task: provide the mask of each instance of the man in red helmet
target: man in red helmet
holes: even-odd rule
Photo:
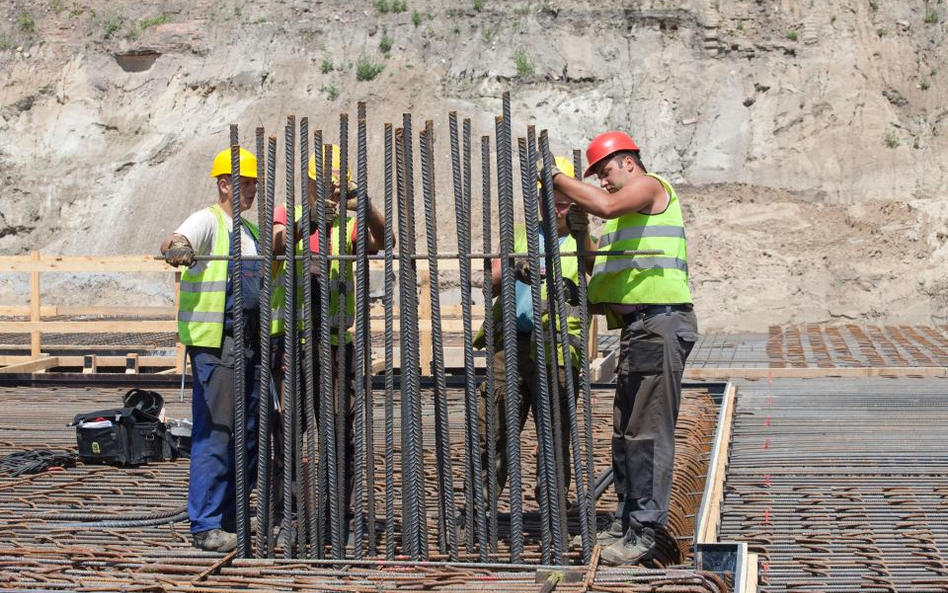
[[[667,524],[674,463],[674,432],[680,404],[682,368],[697,338],[697,323],[688,286],[687,247],[679,198],[669,181],[647,171],[642,162],[638,145],[624,132],[607,132],[596,137],[587,148],[588,167],[584,176],[597,175],[601,189],[554,171],[554,187],[587,212],[607,220],[598,246],[601,251],[645,250],[659,252],[648,256],[598,255],[588,290],[589,302],[602,307],[610,328],[622,327],[612,443],[614,478],[619,501],[612,525],[597,535],[603,549],[601,560],[613,564],[634,564],[651,558],[655,547],[655,531]]]

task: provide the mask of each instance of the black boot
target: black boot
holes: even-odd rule
[[[656,547],[655,532],[651,527],[646,527],[633,521],[626,533],[617,541],[602,551],[601,558],[604,563],[612,565],[631,565],[638,564],[652,558]]]

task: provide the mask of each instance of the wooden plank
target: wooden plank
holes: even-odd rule
[[[30,317],[32,310],[31,306],[0,306],[0,316]],[[54,305],[40,306],[40,317],[52,317],[58,315],[60,308]]]
[[[122,272],[136,272],[141,273],[148,272],[175,273],[177,268],[170,266],[162,260],[149,255],[124,255],[122,256],[47,256],[35,259],[24,256],[0,256],[0,272],[20,273],[45,272],[95,272],[99,273]]]
[[[604,357],[597,358],[590,363],[590,382],[611,382],[615,380],[618,360],[618,351],[612,351]]]
[[[699,380],[742,378],[749,379],[793,378],[847,378],[886,377],[943,377],[948,376],[948,367],[906,367],[848,367],[826,368],[767,368],[763,367],[741,368],[689,368],[685,370],[684,379]]]
[[[725,472],[728,458],[732,424],[737,390],[735,385],[729,383],[720,406],[718,427],[715,436],[714,455],[709,463],[705,494],[700,506],[701,516],[697,518],[696,544],[713,543],[718,541],[717,535],[720,522],[720,510],[724,494]]]
[[[0,368],[0,373],[28,373],[41,372],[47,369],[59,366],[59,357],[45,357],[41,358],[13,364]]]
[[[735,593],[757,593],[758,589],[758,572],[759,558],[757,553],[748,553],[744,555],[745,562],[741,567],[741,582],[735,588]]]
[[[137,359],[139,370],[146,368],[165,368],[169,367],[174,371],[175,360],[175,356],[143,356],[139,355]],[[98,368],[126,368],[131,355],[125,356],[106,356],[96,355],[95,363]],[[84,367],[85,356],[59,356],[59,366],[66,367]]]
[[[430,282],[430,275],[426,267],[424,270],[419,270],[420,284],[419,326],[419,361],[422,374],[427,375],[430,371],[433,358],[433,341],[431,327],[431,320],[432,316],[431,309]]]
[[[177,333],[177,322],[172,320],[140,320],[130,321],[108,320],[100,321],[42,321],[38,322],[0,321],[0,333],[26,333],[34,331],[41,331],[45,333]]]
[[[81,306],[71,306],[41,305],[40,312],[42,318],[62,316],[76,317],[81,316],[90,316],[136,318],[175,318],[176,308],[169,306],[146,306],[124,307],[91,306],[87,307]],[[0,316],[6,316],[27,317],[31,315],[31,308],[27,306],[0,306]]]
[[[41,318],[40,287],[40,275],[38,271],[31,271],[30,321],[36,323],[40,322]],[[40,357],[41,347],[41,335],[39,327],[31,330],[31,357],[36,358]],[[40,253],[37,251],[32,251],[30,255],[30,261],[34,263],[40,261]]]

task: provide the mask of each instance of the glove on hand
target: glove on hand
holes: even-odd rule
[[[514,276],[516,280],[525,284],[531,284],[532,277],[531,274],[531,269],[528,261],[524,259],[515,261],[514,266]]]
[[[583,235],[588,233],[589,219],[588,214],[577,205],[573,203],[570,207],[567,213],[566,224],[571,234],[576,235]]]
[[[543,171],[544,161],[542,158],[538,158],[536,165],[537,169],[537,177],[538,181],[542,184],[543,180]],[[562,173],[554,163],[550,163],[551,178],[555,177],[556,175]]]
[[[186,239],[182,237],[177,237],[172,240],[168,250],[164,254],[164,259],[168,264],[178,266],[191,266],[194,262],[194,253],[193,249]]]

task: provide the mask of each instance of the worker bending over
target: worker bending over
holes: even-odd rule
[[[687,248],[681,206],[677,193],[667,180],[646,170],[635,142],[624,132],[608,132],[595,137],[587,149],[588,168],[583,176],[597,175],[601,189],[572,178],[553,167],[553,186],[585,211],[607,220],[598,248],[605,251],[656,250],[661,254],[635,257],[598,255],[588,289],[589,303],[602,305],[610,328],[621,327],[620,358],[614,407],[612,454],[616,490],[619,500],[613,523],[598,536],[603,561],[614,564],[635,564],[651,557],[655,547],[655,530],[667,524],[674,463],[674,435],[681,397],[681,380],[685,362],[697,338],[697,325],[688,284]]]
[[[355,283],[353,259],[345,260],[345,284],[341,285],[340,260],[332,258],[329,262],[329,319],[322,319],[320,304],[320,281],[317,261],[313,260],[310,267],[311,296],[314,320],[311,336],[304,336],[302,316],[297,314],[300,344],[311,338],[318,345],[321,325],[328,322],[331,338],[331,367],[335,373],[339,351],[340,309],[342,305],[342,327],[344,331],[346,400],[345,405],[345,476],[346,524],[351,535],[354,498],[354,405],[355,397],[353,336],[351,330],[355,317]],[[331,190],[324,206],[324,229],[317,228],[315,203],[317,194],[315,155],[311,156],[308,165],[308,200],[310,211],[310,221],[302,221],[302,205],[296,205],[294,217],[296,225],[294,236],[308,235],[311,254],[319,253],[320,232],[328,232],[329,255],[336,255],[339,245],[339,233],[343,231],[338,216],[340,193],[340,148],[332,144],[331,177]],[[271,335],[275,340],[274,349],[277,353],[275,375],[283,377],[282,361],[285,299],[285,262],[278,272],[271,301],[273,312]],[[353,214],[345,219],[345,255],[355,255],[358,230],[355,215],[358,204],[356,195],[358,188],[347,171],[347,212]],[[366,249],[368,254],[376,254],[383,247],[385,219],[369,201],[367,211],[367,224]],[[275,209],[273,222],[275,253],[285,253],[287,215],[285,205]],[[305,396],[313,398],[316,422],[320,421],[320,396],[317,388],[320,384],[320,368],[317,362],[314,369],[314,389]],[[298,259],[296,271],[296,295],[298,312],[303,308],[303,261]],[[282,460],[282,439],[277,439],[277,457]],[[303,255],[303,243],[300,239],[295,246],[297,255]],[[334,376],[333,385],[334,398],[338,397],[338,377]],[[278,516],[282,516],[282,504],[276,504]],[[297,356],[298,364],[303,365],[303,356]],[[277,471],[278,482],[282,480],[282,472]],[[278,498],[282,496],[282,488],[277,488]],[[344,435],[337,435],[337,439],[342,440]],[[337,410],[340,403],[334,399]]]
[[[534,315],[529,274],[534,273],[524,261],[516,265],[515,301],[516,307],[518,390],[521,398],[517,421],[518,433],[522,431],[531,409],[536,423],[539,379],[534,334]],[[495,300],[493,312],[495,352],[493,366],[496,419],[494,469],[499,493],[506,484],[508,468],[505,366],[506,354],[503,348],[503,323],[499,298]],[[563,257],[560,263],[568,300],[567,328],[570,335],[570,355],[569,368],[573,375],[573,384],[578,390],[581,341],[581,313],[577,307],[578,267],[576,257]],[[577,252],[575,235],[586,236],[585,250],[592,250],[592,244],[587,232],[588,220],[586,213],[577,208],[570,209],[571,202],[562,193],[553,190],[560,253]],[[567,490],[571,481],[570,460],[570,437],[565,368],[561,349],[556,350],[556,373],[547,370],[551,393],[554,374],[558,383],[560,431],[562,437],[557,455],[565,480]],[[485,472],[489,472],[487,453],[487,417],[486,404],[478,407],[482,463]],[[517,224],[514,230],[514,253],[528,252],[528,239],[525,225]],[[493,259],[491,277],[494,294],[499,294],[501,286],[501,260]],[[543,302],[543,320],[546,331],[550,335],[546,278],[541,283],[541,298]],[[556,163],[562,173],[574,176],[573,166],[567,158],[557,156]],[[541,219],[538,231],[541,259],[544,253],[546,221]],[[474,340],[475,347],[483,348],[487,345],[483,327]],[[480,384],[481,397],[485,399],[489,396],[486,381]],[[552,349],[548,343],[546,351],[547,364],[552,368]]]
[[[235,549],[236,484],[234,439],[235,359],[244,356],[245,393],[238,395],[246,400],[247,485],[251,489],[256,479],[257,432],[256,428],[259,390],[259,303],[261,276],[260,261],[242,260],[242,311],[234,311],[232,261],[228,259],[194,261],[195,255],[231,256],[232,214],[231,150],[227,149],[218,154],[212,165],[211,177],[215,179],[218,198],[215,204],[191,214],[161,245],[161,252],[169,264],[189,267],[181,275],[178,315],[179,340],[188,347],[193,373],[192,408],[193,421],[188,496],[188,510],[193,546],[207,551],[226,552]],[[249,152],[240,148],[240,209],[245,212],[252,206],[256,192],[257,159]],[[244,219],[242,228],[240,249],[243,256],[257,255],[259,236],[256,226]],[[234,352],[235,315],[243,315],[244,352]]]

